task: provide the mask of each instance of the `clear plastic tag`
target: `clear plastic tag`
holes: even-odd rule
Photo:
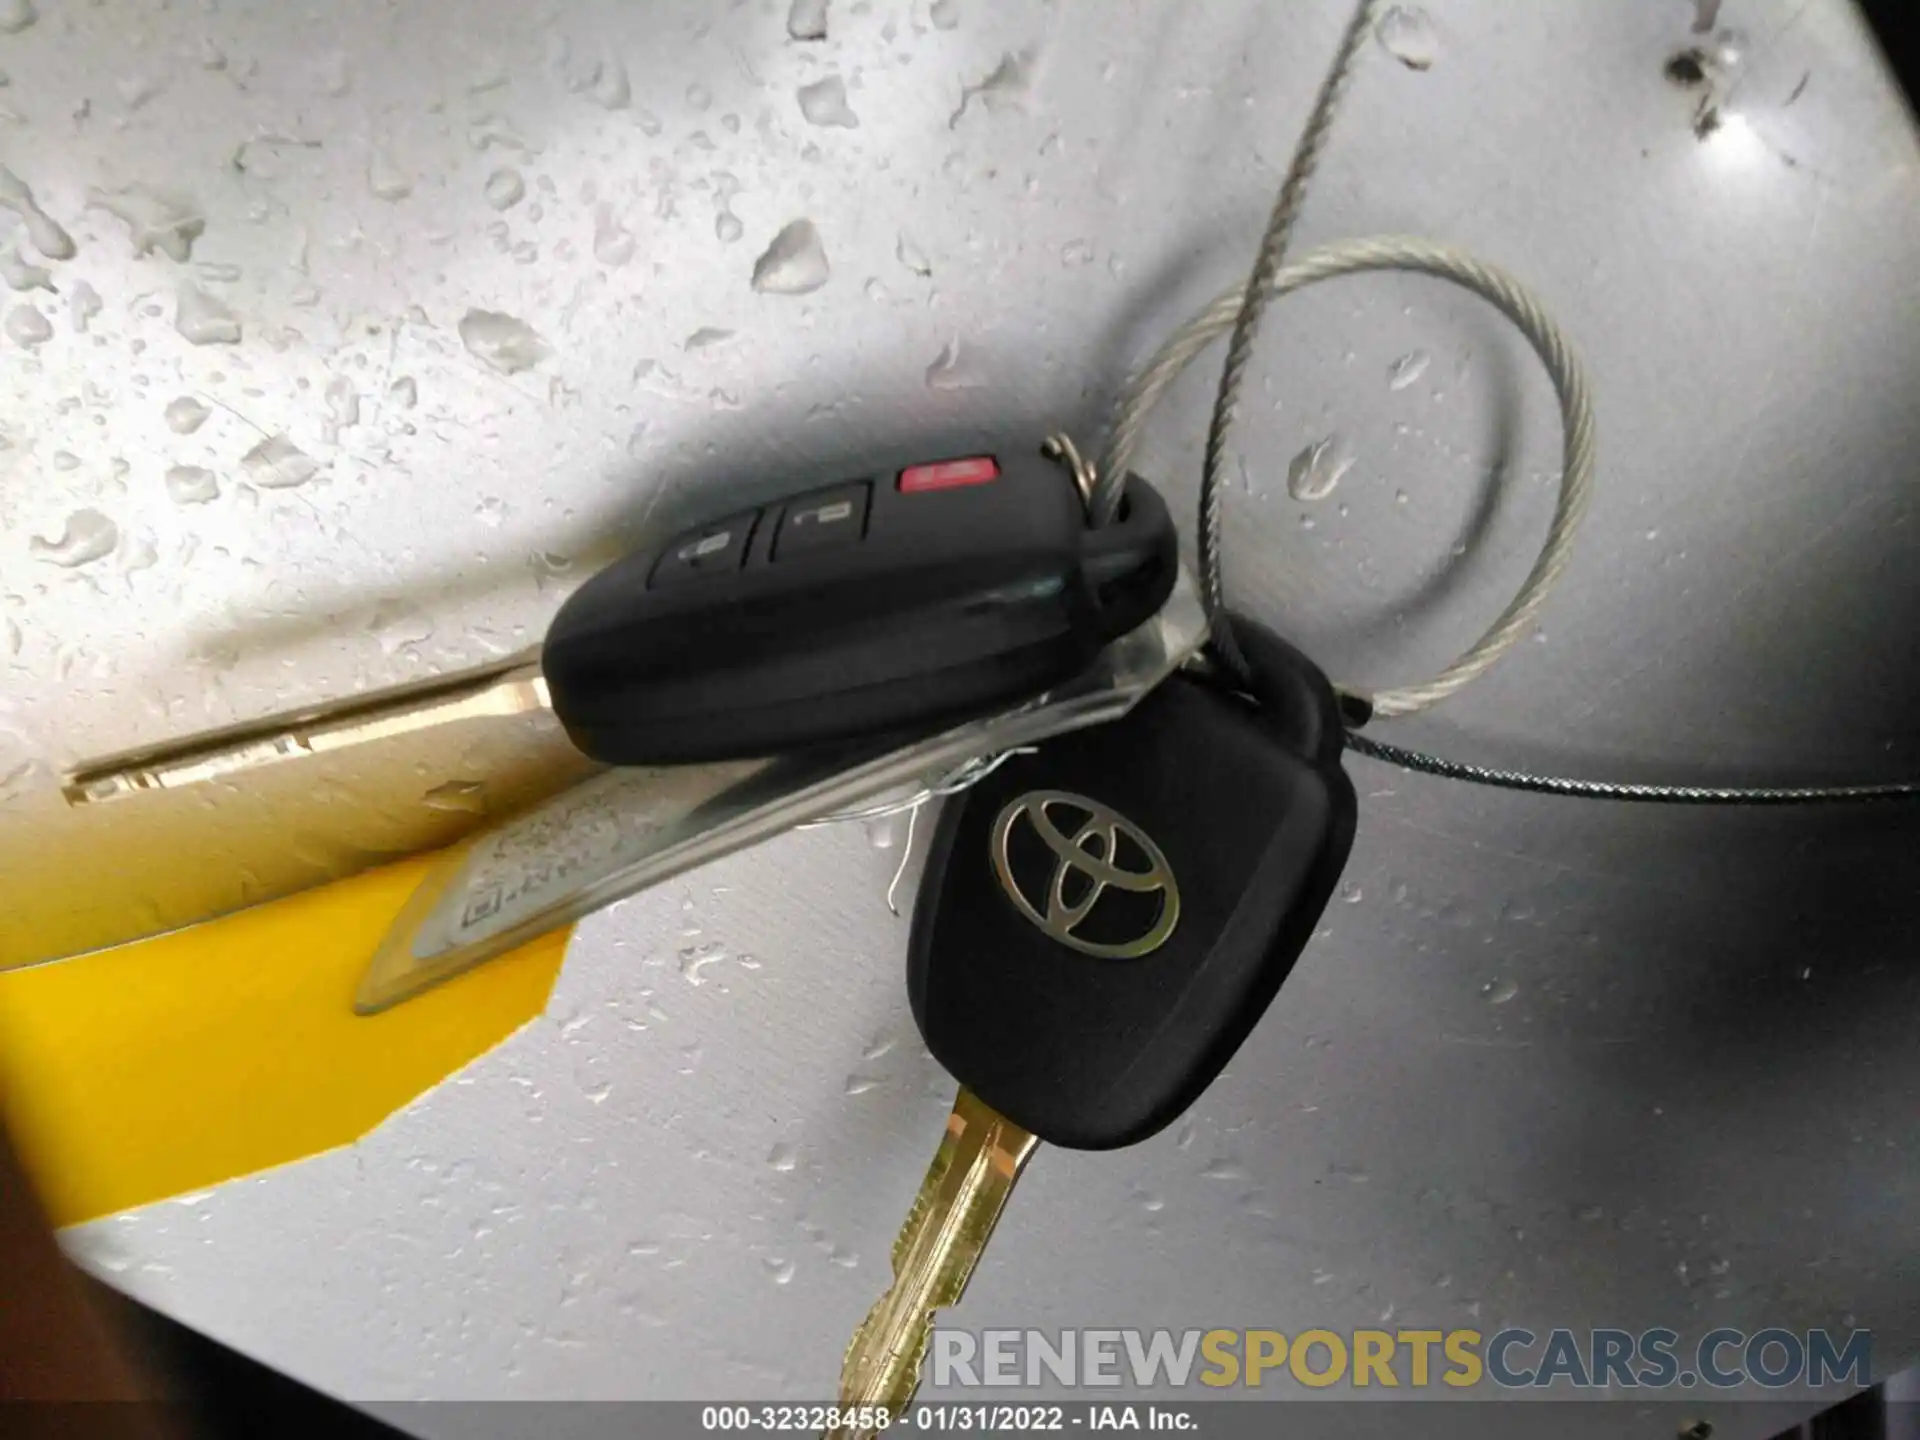
[[[597,774],[509,821],[480,832],[449,850],[427,876],[384,937],[356,994],[356,1010],[374,1014],[541,935],[652,885],[792,828],[906,789],[933,788],[963,764],[1120,717],[1199,649],[1206,637],[1205,613],[1185,571],[1160,615],[1108,646],[1094,665],[1071,682],[1017,709],[972,721],[906,746],[701,765],[625,768]]]

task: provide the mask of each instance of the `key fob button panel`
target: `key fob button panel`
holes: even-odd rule
[[[1163,500],[1139,477],[1129,477],[1121,519],[1090,529],[1074,480],[1034,442],[987,453],[935,447],[795,483],[761,507],[682,532],[658,551],[637,554],[597,573],[569,597],[549,628],[541,662],[555,714],[579,750],[607,764],[668,764],[746,758],[931,730],[1031,698],[1087,668],[1105,645],[1154,615],[1171,591],[1179,568],[1176,532]],[[928,483],[901,487],[918,472]]]

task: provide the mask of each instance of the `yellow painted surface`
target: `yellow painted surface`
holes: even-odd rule
[[[352,996],[376,943],[427,870],[430,857],[369,872],[183,931],[78,959],[0,974],[0,1105],[56,1225],[73,1224],[300,1158],[350,1142],[543,1010],[570,933],[559,931],[376,1017],[356,1016]]]

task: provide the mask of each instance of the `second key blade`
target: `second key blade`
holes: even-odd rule
[[[843,1408],[868,1408],[897,1417],[916,1392],[935,1312],[958,1302],[1019,1175],[1037,1142],[1033,1135],[992,1110],[969,1091],[960,1090],[940,1144],[892,1252],[894,1282],[869,1313],[847,1350],[840,1381],[840,1403]],[[829,1432],[841,1440],[873,1433],[879,1426]]]

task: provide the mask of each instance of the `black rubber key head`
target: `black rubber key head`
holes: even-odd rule
[[[1057,739],[1033,755],[1017,757],[950,803],[936,832],[914,916],[908,971],[912,1013],[934,1057],[987,1104],[1052,1145],[1103,1150],[1144,1140],[1187,1110],[1226,1064],[1267,1007],[1312,934],[1350,852],[1355,820],[1354,791],[1340,764],[1341,726],[1332,690],[1317,669],[1270,633],[1237,621],[1236,633],[1259,674],[1257,703],[1186,675],[1172,677],[1122,721]]]

